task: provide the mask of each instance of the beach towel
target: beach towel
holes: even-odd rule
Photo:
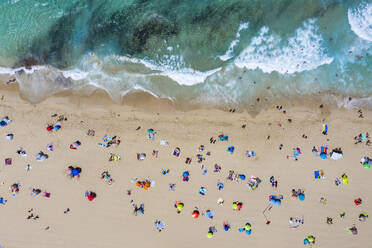
[[[49,198],[50,198],[51,194],[52,193],[46,192],[44,192],[43,195],[44,197]]]
[[[214,215],[212,211],[211,210],[207,210],[205,215],[207,219],[213,219],[214,217]]]
[[[5,165],[12,165],[12,158],[6,158],[5,161]]]
[[[342,153],[332,152],[331,157],[333,160],[337,160],[342,158],[343,156],[343,154]]]
[[[328,128],[327,124],[323,124],[322,129],[322,134],[326,135],[328,130]]]
[[[320,172],[318,171],[314,171],[314,175],[315,179],[320,179]]]

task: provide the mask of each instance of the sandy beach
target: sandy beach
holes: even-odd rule
[[[321,102],[311,105],[283,106],[278,110],[279,103],[253,117],[241,109],[234,112],[212,109],[202,109],[187,111],[176,110],[168,101],[148,100],[147,104],[141,104],[136,97],[127,100],[127,105],[113,104],[105,94],[98,94],[88,97],[66,94],[55,95],[36,105],[30,104],[19,96],[16,85],[1,87],[0,117],[8,117],[12,121],[0,129],[0,145],[2,153],[0,171],[0,194],[7,202],[0,206],[0,245],[5,248],[83,247],[180,247],[304,247],[304,239],[310,235],[316,237],[314,247],[369,247],[372,241],[371,230],[372,226],[371,217],[364,222],[357,220],[361,212],[372,214],[372,170],[363,168],[360,161],[363,156],[372,157],[372,146],[366,145],[366,140],[356,145],[354,137],[368,132],[372,134],[372,112],[367,110],[362,110],[363,119],[356,110],[333,109],[326,105],[320,108]],[[263,215],[264,208],[270,206],[269,199],[270,195],[283,196],[280,207],[275,205]],[[154,186],[146,190],[132,182],[133,178],[155,181]],[[102,148],[104,134],[121,140],[120,144]],[[65,173],[68,166],[77,166],[81,168],[80,178],[71,178]],[[312,154],[313,147],[328,147],[327,158],[323,159]],[[254,191],[246,183],[251,176],[257,177],[262,181]],[[333,148],[341,148],[344,156],[337,161],[329,157]],[[47,132],[47,126],[56,124],[60,115],[64,116],[60,130]],[[290,217],[304,218],[304,223],[295,228],[290,228]],[[240,175],[245,175],[245,180],[227,180],[230,169]],[[144,214],[134,216],[132,203],[139,205],[144,203]],[[304,189],[305,201],[292,196],[292,189]],[[100,177],[103,171],[108,171],[114,181],[110,186]],[[349,183],[336,186],[335,179],[347,174]],[[239,231],[248,221],[252,226],[251,236]],[[166,227],[159,233],[154,226],[154,220],[162,220]],[[90,202],[84,195],[86,191],[96,192],[96,198]],[[14,197],[9,189],[15,183],[20,184],[19,191]],[[185,205],[179,215],[174,205],[174,201],[180,201]],[[234,211],[232,205],[234,201],[243,202],[241,211]],[[36,161],[36,155],[41,151],[49,156],[43,161]],[[324,178],[314,179],[314,171],[324,170]],[[208,229],[214,226],[217,230],[211,239],[207,238]],[[197,220],[191,216],[196,206],[201,213]],[[207,210],[213,210],[213,220],[202,215]],[[120,161],[109,161],[110,154],[120,155]],[[182,181],[184,171],[190,172],[189,181]],[[358,234],[354,235],[347,230],[355,224]],[[137,153],[146,153],[146,158],[142,161],[137,159]],[[154,139],[149,139],[148,128],[156,132]],[[297,161],[292,155],[295,148],[300,148]],[[327,135],[322,134],[322,124],[327,124],[328,130]],[[228,231],[224,231],[223,222],[228,221],[231,227]],[[82,144],[75,149],[70,149],[70,145],[77,141]],[[245,154],[247,150],[254,151],[255,156],[249,158]],[[179,157],[171,155],[177,146],[180,150]],[[278,187],[273,187],[269,180],[273,175]],[[32,196],[32,189],[41,189],[42,193]],[[4,165],[5,158],[12,158],[12,165]],[[16,154],[19,147],[23,148],[27,155]],[[204,187],[207,191],[205,195],[198,194],[200,187]],[[87,136],[88,129],[96,131],[94,136]],[[220,141],[219,135],[228,136],[228,141]],[[214,172],[214,164],[221,166],[220,172]],[[358,197],[363,201],[359,206],[353,202]],[[201,154],[205,160],[198,163],[197,154]],[[47,151],[47,144],[53,145],[54,151]],[[232,155],[227,150],[229,146],[235,146]],[[225,185],[220,191],[217,187],[219,181]],[[224,200],[223,206],[216,203],[220,197]],[[175,191],[169,190],[169,184],[175,184]],[[13,140],[6,139],[8,134],[14,134]],[[50,192],[50,197],[43,197],[43,192]],[[190,164],[184,163],[187,157],[192,159]],[[170,169],[168,175],[160,173],[164,170]],[[157,157],[152,155],[154,149],[159,152]],[[327,224],[327,217],[332,218],[332,224]],[[169,145],[161,145],[161,140],[167,141]],[[318,200],[322,197],[327,201],[323,204]],[[199,145],[204,145],[204,150],[198,150]],[[210,143],[212,136],[217,142]],[[345,217],[339,217],[345,211]]]

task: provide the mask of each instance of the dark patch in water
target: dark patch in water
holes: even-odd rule
[[[175,25],[165,18],[157,15],[153,15],[146,20],[141,24],[134,29],[133,32],[132,37],[129,42],[133,51],[137,53],[141,53],[145,49],[147,41],[153,36],[155,36],[167,38],[167,36],[176,35],[178,31],[176,25]]]
[[[24,67],[27,69],[30,69],[32,66],[39,65],[41,64],[37,57],[36,57],[31,54],[27,54],[27,55],[16,63],[13,67],[13,68]]]

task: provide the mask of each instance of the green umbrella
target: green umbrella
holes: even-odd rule
[[[370,164],[366,162],[364,164],[363,162],[363,167],[367,169],[370,169]]]

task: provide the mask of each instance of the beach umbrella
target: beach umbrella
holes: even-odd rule
[[[95,200],[94,199],[95,197],[91,194],[90,193],[87,197],[89,201]]]
[[[213,236],[213,232],[208,232],[207,235],[208,238],[212,238]]]
[[[207,191],[206,188],[202,187],[199,189],[199,193],[202,195],[205,195]]]
[[[235,201],[232,206],[233,209],[236,210],[238,209],[238,205]]]
[[[73,168],[75,169],[72,169],[71,174],[74,176],[78,176],[79,174],[79,170],[77,168]]]
[[[247,230],[245,231],[247,235],[250,235],[252,231],[251,229],[249,230]]]
[[[189,176],[189,172],[188,171],[184,171],[186,172],[183,172],[183,177],[188,177]]]
[[[250,223],[246,223],[245,228],[245,230],[251,230],[251,224]]]
[[[271,198],[269,201],[270,204],[275,205],[276,203],[274,198]]]
[[[192,217],[196,219],[197,218],[199,217],[199,211],[195,210],[194,211],[192,214]]]
[[[304,240],[304,245],[306,245],[310,243],[308,239],[306,237]]]
[[[314,236],[308,236],[307,239],[310,243],[314,243],[315,241],[315,240]]]
[[[224,184],[222,182],[218,182],[217,184],[218,190],[222,190],[224,188]]]
[[[342,181],[344,184],[348,184],[349,180],[348,182],[348,178],[346,174],[345,173],[342,177]]]
[[[363,167],[367,169],[371,169],[369,168],[371,167],[369,163],[365,162],[364,164],[363,162]]]
[[[305,199],[305,195],[301,193],[298,195],[298,197],[300,201],[304,201]]]
[[[239,228],[238,231],[241,232],[245,231],[245,229],[243,228]]]
[[[239,211],[242,207],[244,205],[240,202],[238,203],[237,204],[237,208]]]
[[[281,200],[277,199],[275,201],[275,205],[280,206],[281,204]]]
[[[181,211],[183,209],[184,205],[183,203],[178,203],[177,206],[177,210]]]
[[[239,176],[241,180],[245,180],[246,178],[244,174],[243,174],[239,175]]]
[[[328,158],[327,157],[326,153],[321,153],[320,156],[320,158],[324,159]]]

